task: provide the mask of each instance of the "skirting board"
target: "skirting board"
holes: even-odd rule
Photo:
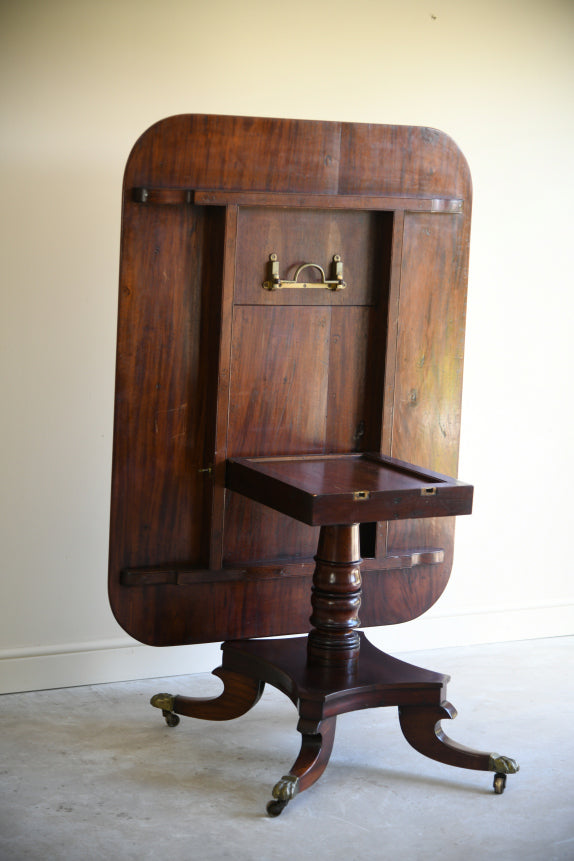
[[[0,652],[0,694],[126,681],[139,679],[210,672],[220,664],[220,644],[205,644],[193,646],[162,648],[144,646],[128,638],[90,643],[7,650]],[[393,654],[429,649],[574,635],[574,604],[565,603],[560,605],[500,609],[446,614],[431,610],[421,618],[396,626],[368,629],[368,638],[375,646]]]

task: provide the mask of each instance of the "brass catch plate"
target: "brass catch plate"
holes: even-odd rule
[[[294,276],[294,280],[285,280],[280,278],[279,271],[279,263],[277,254],[273,253],[269,255],[268,266],[269,270],[268,279],[262,285],[264,289],[271,291],[282,289],[328,289],[332,291],[338,291],[346,288],[346,283],[343,279],[343,265],[340,255],[334,255],[332,260],[333,278],[329,280],[326,277],[325,270],[319,264],[310,262],[301,264],[297,269]],[[307,268],[313,268],[321,274],[321,281],[315,282],[298,281],[300,273]]]

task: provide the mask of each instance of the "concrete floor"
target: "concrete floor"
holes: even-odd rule
[[[10,695],[0,698],[1,735],[0,858],[15,861],[67,861],[168,859],[172,861],[242,861],[406,859],[452,861],[490,859],[546,861],[574,858],[574,744],[573,637],[402,654],[400,658],[453,676],[448,696],[460,713],[455,722],[444,721],[449,735],[463,744],[517,758],[521,772],[509,778],[504,795],[493,794],[491,774],[445,767],[414,752],[402,737],[394,708],[357,712],[339,717],[334,750],[328,769],[316,785],[292,801],[278,819],[266,817],[265,806],[275,780],[288,771],[299,750],[295,708],[281,693],[268,687],[260,703],[243,718],[220,724],[183,718],[178,728],[168,729],[159,712],[148,705],[150,695],[162,691],[202,696],[218,693],[220,682],[208,674]]]

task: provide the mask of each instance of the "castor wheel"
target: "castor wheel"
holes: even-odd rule
[[[275,785],[272,790],[273,799],[267,805],[266,809],[269,816],[274,817],[278,817],[287,805],[295,796],[299,790],[299,779],[296,775],[289,773],[281,778]]]
[[[287,805],[288,801],[277,800],[273,800],[268,803],[266,808],[267,814],[271,817],[278,817]]]
[[[495,794],[503,794],[506,784],[506,780],[507,776],[503,773],[497,773],[494,778],[494,782],[493,785]]]
[[[173,711],[175,698],[173,695],[166,693],[160,693],[153,696],[150,701],[151,705],[162,710],[162,714],[166,722],[169,727],[175,727],[179,724],[180,720],[179,716]]]

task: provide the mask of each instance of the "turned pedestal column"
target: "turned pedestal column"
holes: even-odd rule
[[[358,614],[361,603],[361,562],[359,544],[359,524],[325,526],[321,527],[313,581],[311,602],[313,610],[310,620],[314,627],[308,637],[308,659],[310,664],[351,667],[359,660],[360,638],[357,629],[360,624]]]

